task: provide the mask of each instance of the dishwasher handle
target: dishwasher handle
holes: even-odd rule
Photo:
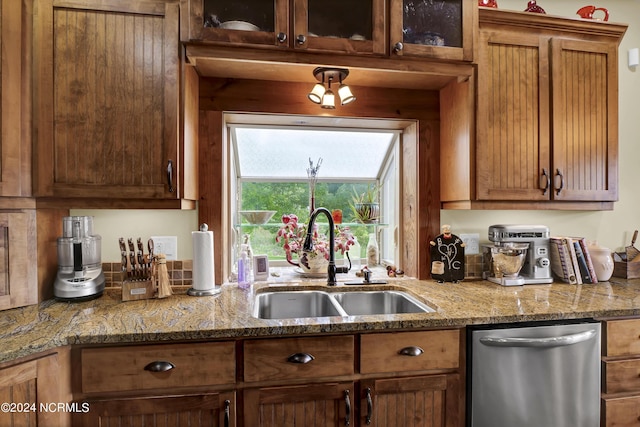
[[[573,334],[561,336],[556,336],[541,338],[500,337],[492,336],[481,337],[480,342],[487,346],[502,347],[528,347],[547,348],[572,345],[589,340],[595,337],[598,332],[594,329],[589,330]]]

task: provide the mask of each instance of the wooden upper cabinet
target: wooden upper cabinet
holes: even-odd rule
[[[2,100],[0,106],[0,197],[27,197],[31,195],[31,134],[30,130],[31,102],[30,82],[31,64],[31,29],[27,2],[11,0],[0,0],[0,41],[1,51],[0,74],[0,91]]]
[[[443,160],[462,173],[444,177],[441,187],[443,207],[525,208],[542,208],[611,209],[618,196],[618,67],[617,49],[627,25],[481,8],[479,15],[479,33],[477,81],[462,84],[467,88],[449,87],[440,94],[443,105],[443,122],[462,116],[460,108],[471,108],[476,116],[466,115],[467,123],[443,126]],[[460,143],[467,131],[471,139],[468,144]]]
[[[34,191],[37,196],[119,199],[177,199],[190,197],[184,184],[185,162],[190,155],[179,131],[179,93],[182,85],[179,38],[179,3],[158,1],[132,2],[121,0],[35,0],[35,66],[36,119]]]
[[[291,3],[287,0],[248,0],[240,2],[231,2],[224,0],[190,0],[189,40],[197,40],[249,46],[267,46],[296,49],[370,54],[374,53],[385,54],[385,11],[384,0],[295,0]]]
[[[428,2],[411,0],[390,0],[390,49],[393,54],[400,55],[421,56],[451,60],[468,61],[473,60],[473,42],[478,8],[476,0],[441,0]]]
[[[473,36],[477,23],[477,6],[474,0],[441,0],[427,4],[410,0],[391,0],[388,4],[383,0],[281,0],[229,2],[223,0],[189,0],[190,14],[189,29],[183,39],[193,41],[205,41],[248,46],[267,46],[309,51],[355,54],[407,56],[421,56],[448,60],[469,61],[473,59]]]
[[[289,0],[253,0],[239,1],[217,0],[189,0],[188,40],[198,40],[230,44],[276,46],[288,46],[290,34],[289,17]]]

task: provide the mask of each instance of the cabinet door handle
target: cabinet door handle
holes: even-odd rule
[[[345,427],[349,427],[350,426],[351,408],[350,398],[350,394],[349,390],[345,390],[345,404],[346,408],[345,421]]]
[[[372,421],[373,409],[373,404],[371,392],[371,388],[367,388],[366,391],[367,411],[366,419],[365,420],[367,425],[370,425]]]
[[[556,188],[556,195],[559,195],[563,189],[564,187],[564,177],[560,169],[557,169],[556,172],[556,177],[557,175],[560,179],[560,186]]]
[[[152,372],[165,372],[175,368],[175,365],[170,362],[164,361],[155,361],[148,364],[143,369]]]
[[[173,164],[172,160],[168,160],[167,168],[166,170],[167,174],[167,178],[169,190],[169,192],[173,193],[174,189],[173,184]]]
[[[402,42],[398,42],[394,45],[393,50],[396,53],[398,53],[402,51],[404,47]]]
[[[400,350],[399,353],[400,355],[407,356],[415,357],[419,356],[424,353],[423,349],[417,346],[409,346]]]
[[[230,400],[225,400],[224,405],[224,427],[229,427],[230,425]]]
[[[277,35],[277,40],[279,43],[283,43],[286,42],[287,38],[287,34],[283,32],[279,32]]]
[[[306,364],[314,360],[316,358],[312,355],[307,353],[296,353],[291,355],[290,355],[287,360],[289,363]]]
[[[547,171],[546,168],[543,168],[542,171],[542,180],[543,178],[545,182],[545,186],[541,189],[543,190],[543,195],[545,195],[549,189],[551,184],[550,182],[551,180],[550,176]]]
[[[302,45],[305,44],[306,40],[306,36],[302,34],[299,34],[296,38],[296,42],[298,45]]]

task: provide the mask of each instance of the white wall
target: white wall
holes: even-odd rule
[[[581,235],[612,249],[617,249],[629,244],[633,230],[640,227],[640,198],[636,189],[640,180],[640,145],[637,139],[635,125],[640,126],[640,118],[638,104],[640,97],[640,70],[631,70],[627,65],[627,51],[631,48],[640,47],[640,0],[601,0],[595,4],[607,8],[610,13],[610,21],[628,23],[629,27],[621,43],[619,53],[619,116],[620,201],[616,203],[613,211],[599,212],[531,211],[442,211],[441,220],[443,224],[451,224],[454,233],[479,233],[482,241],[486,241],[488,227],[492,224],[510,223],[531,224],[543,224],[549,226],[553,234]],[[146,240],[151,235],[178,235],[178,259],[192,259],[191,232],[198,229],[197,211],[143,210],[73,210],[71,215],[94,215],[94,230],[103,237],[102,254],[103,261],[119,262],[118,237],[141,237]],[[590,3],[583,0],[539,0],[538,4],[550,14],[577,18],[576,12],[580,7]],[[498,0],[499,8],[522,11],[526,8],[527,0]]]
[[[541,224],[549,226],[552,234],[562,234],[586,237],[612,249],[620,248],[629,244],[634,229],[640,228],[640,198],[638,192],[638,184],[640,180],[640,146],[638,142],[636,125],[640,126],[640,117],[638,113],[640,96],[640,70],[631,70],[627,64],[627,51],[631,48],[640,47],[640,1],[622,0],[599,1],[592,3],[581,0],[538,0],[537,4],[545,9],[548,14],[571,17],[577,17],[575,12],[584,5],[591,4],[607,8],[610,14],[609,22],[620,22],[630,24],[619,48],[619,190],[619,200],[612,211],[593,212],[542,211],[442,211],[441,220],[443,224],[450,224],[455,234],[470,232],[480,234],[481,240],[487,241],[487,228],[493,224]],[[527,0],[497,0],[499,8],[522,11],[527,7]]]

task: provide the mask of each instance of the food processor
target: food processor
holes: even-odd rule
[[[54,295],[57,299],[66,301],[77,300],[88,300],[101,296],[105,287],[105,278],[102,270],[101,255],[101,236],[93,234],[93,216],[70,216],[63,218],[63,236],[57,239],[58,261],[58,272],[54,284]]]

